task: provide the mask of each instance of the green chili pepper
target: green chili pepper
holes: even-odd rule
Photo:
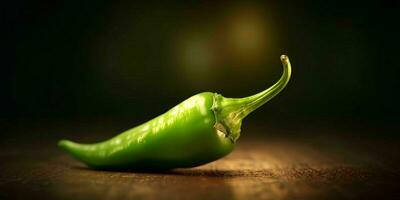
[[[284,72],[280,79],[271,87],[257,94],[243,98],[226,98],[217,93],[205,92],[193,96],[161,115],[143,124],[128,130],[108,140],[93,144],[80,144],[66,140],[59,141],[58,145],[77,159],[93,168],[102,169],[135,169],[139,170],[180,168],[193,167],[214,161],[230,153],[233,149],[241,131],[242,120],[250,113],[271,99],[281,91],[289,81],[291,73],[291,66],[287,56],[281,55]]]

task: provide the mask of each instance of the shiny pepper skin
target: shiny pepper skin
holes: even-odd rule
[[[162,170],[176,168],[194,167],[214,161],[228,154],[234,149],[235,143],[240,134],[242,120],[250,113],[277,95],[287,84],[291,75],[291,66],[287,56],[282,55],[281,60],[284,68],[283,75],[273,86],[257,94],[243,98],[226,98],[216,93],[206,92],[195,95],[182,102],[165,113],[145,123],[128,130],[106,141],[92,144],[81,144],[66,140],[59,141],[58,145],[77,159],[91,167],[97,169],[116,170],[120,169],[141,170]]]

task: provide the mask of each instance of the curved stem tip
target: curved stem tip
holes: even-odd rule
[[[240,134],[241,121],[249,114],[270,100],[283,90],[289,81],[291,76],[291,65],[288,56],[284,55],[280,57],[283,67],[283,73],[280,79],[273,85],[267,89],[256,94],[248,97],[240,98],[226,98],[221,95],[217,94],[214,95],[214,103],[212,109],[214,111],[216,118],[216,129],[222,125],[223,125],[227,131],[227,136],[231,138],[232,141],[236,141]]]

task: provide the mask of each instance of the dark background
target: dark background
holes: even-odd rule
[[[2,49],[1,91],[0,95],[2,124],[9,127],[20,126],[29,121],[43,121],[110,120],[106,123],[126,122],[121,130],[155,117],[192,95],[205,91],[218,92],[227,97],[241,97],[251,95],[272,85],[282,73],[279,56],[284,53],[290,57],[293,69],[292,78],[285,91],[247,118],[246,121],[266,125],[282,124],[288,126],[292,124],[333,126],[373,126],[384,127],[398,123],[399,101],[397,86],[399,82],[396,58],[398,51],[398,4],[393,1],[364,1],[360,3],[348,1],[236,1],[232,2],[214,1],[180,1],[156,2],[93,1],[87,2],[63,1],[16,1],[12,3],[2,3],[1,9]]]
[[[398,90],[399,80],[397,59],[399,43],[399,3],[392,1],[209,1],[168,1],[162,2],[37,0],[33,1],[8,1],[0,3],[0,161],[0,199],[254,199],[397,199],[400,175],[399,99]],[[83,144],[102,141],[159,115],[192,95],[205,91],[217,92],[227,97],[244,97],[268,88],[279,79],[282,69],[279,58],[281,54],[289,55],[293,68],[292,79],[280,94],[246,118],[242,125],[242,134],[231,154],[210,164],[188,169],[176,169],[164,172],[110,171],[92,170],[57,147],[57,141],[66,138]]]

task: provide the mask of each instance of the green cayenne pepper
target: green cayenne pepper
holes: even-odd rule
[[[277,95],[287,84],[291,75],[291,66],[287,56],[282,55],[281,59],[283,66],[283,75],[273,86],[257,94],[243,98],[226,98],[217,93],[205,92],[193,96],[161,115],[143,124],[128,130],[108,140],[93,144],[80,144],[66,140],[59,141],[58,145],[77,159],[93,168],[100,169],[135,169],[139,170],[180,168],[193,167],[214,161],[230,153],[233,149],[240,134],[242,120],[250,113]]]

